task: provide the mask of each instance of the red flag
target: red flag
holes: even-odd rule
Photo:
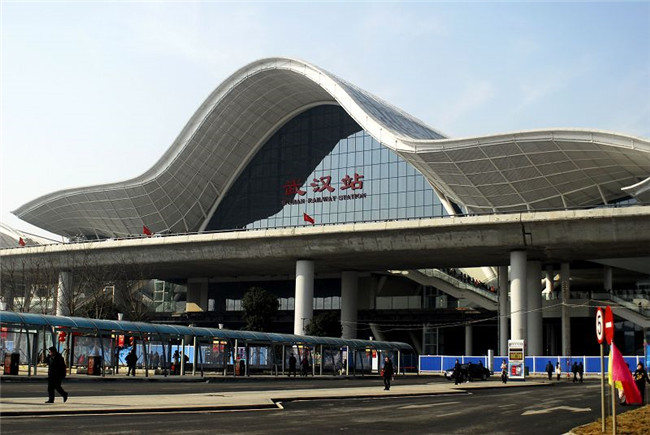
[[[26,244],[22,237],[20,237],[18,243],[21,247],[24,247]]]
[[[147,226],[143,225],[143,234],[148,235],[146,236],[151,236],[153,234],[152,232]]]
[[[309,215],[305,213],[303,213],[303,218],[305,222],[308,222],[312,224],[312,225],[315,224],[315,220]]]
[[[609,359],[608,376],[610,385],[614,384],[616,388],[623,391],[625,398],[625,402],[628,404],[641,404],[642,402],[641,395],[629,369],[619,350],[615,346],[613,342],[611,344]]]

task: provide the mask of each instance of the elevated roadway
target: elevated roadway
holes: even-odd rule
[[[139,265],[139,278],[147,277],[171,280],[195,277],[218,277],[294,275],[297,260],[305,259],[314,260],[317,273],[335,273],[344,270],[370,271],[427,269],[433,267],[470,267],[508,265],[511,251],[525,249],[529,259],[555,263],[582,260],[634,257],[650,257],[650,206],[472,216],[274,229],[164,236],[50,245],[0,250],[0,263],[4,269],[20,267],[25,270],[44,266],[73,271],[77,267]]]

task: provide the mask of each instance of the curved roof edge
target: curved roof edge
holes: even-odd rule
[[[603,130],[570,128],[540,129],[515,131],[479,136],[471,136],[459,138],[447,138],[433,141],[427,140],[405,140],[412,148],[414,153],[433,150],[460,148],[481,145],[488,145],[494,143],[501,143],[508,141],[564,140],[578,142],[585,142],[606,144],[610,146],[650,152],[650,140],[641,137]]]
[[[446,137],[421,121],[373,95],[307,62],[292,58],[282,58],[278,57],[257,60],[239,69],[220,84],[206,99],[192,116],[170,147],[165,152],[149,169],[139,176],[121,181],[98,185],[83,186],[60,190],[37,198],[21,206],[12,213],[19,217],[33,207],[45,201],[62,197],[70,193],[96,188],[104,190],[115,188],[120,189],[129,184],[141,184],[149,181],[168,169],[172,162],[177,159],[184,147],[200,128],[206,119],[229,92],[242,85],[254,75],[266,70],[285,69],[302,75],[327,92],[345,109],[356,122],[383,144],[394,149],[398,149],[408,142],[419,138],[396,133],[396,127],[373,118],[371,113],[364,109],[349,90],[353,90],[378,103],[381,109],[394,112],[420,127],[422,131],[429,131],[428,139]]]
[[[23,328],[38,328],[49,327],[62,330],[84,331],[94,333],[104,333],[149,334],[167,337],[171,336],[178,337],[187,335],[208,338],[235,339],[259,343],[273,343],[336,346],[348,346],[355,349],[372,348],[379,350],[394,350],[415,352],[408,343],[370,340],[348,339],[329,337],[321,337],[233,330],[165,324],[154,324],[142,322],[118,321],[113,320],[49,315],[30,313],[20,313],[8,311],[0,311],[0,325],[15,325]]]
[[[255,61],[238,70],[221,83],[199,107],[173,143],[156,163],[142,175],[121,182],[57,191],[32,200],[13,212],[18,217],[54,233],[71,236],[95,232],[97,236],[121,236],[141,233],[142,224],[154,232],[194,232],[203,228],[224,195],[266,140],[292,116],[318,104],[338,104],[366,131],[383,145],[395,151],[419,170],[446,201],[451,200],[471,210],[507,211],[594,205],[614,200],[622,195],[621,189],[648,177],[650,173],[650,142],[646,139],[595,130],[562,129],[526,131],[456,139],[448,139],[431,127],[371,94],[314,65],[297,59],[276,57]],[[576,172],[566,177],[558,176],[543,161],[533,162],[525,154],[542,149],[554,163],[564,158],[570,161],[565,172]],[[600,157],[596,163],[588,163],[589,158],[577,154],[594,150]],[[495,155],[500,147],[509,149],[503,156]],[[512,170],[522,170],[527,178],[512,174]],[[533,193],[522,181],[534,185]],[[614,165],[606,159],[611,155]],[[604,169],[603,175],[593,173]]]

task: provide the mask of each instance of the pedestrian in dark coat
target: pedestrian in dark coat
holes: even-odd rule
[[[301,376],[307,376],[309,372],[309,368],[310,368],[308,359],[306,356],[302,358],[301,365]]]
[[[462,382],[462,375],[461,364],[460,364],[458,359],[456,359],[455,364],[453,370],[453,375],[455,379],[455,385],[457,385]]]
[[[546,371],[548,376],[548,380],[552,380],[552,376],[553,374],[554,368],[550,360],[547,364],[546,367]]]
[[[46,360],[48,365],[48,393],[49,399],[44,403],[54,403],[54,392],[56,391],[63,397],[63,401],[66,402],[68,398],[68,393],[63,390],[61,384],[66,375],[66,367],[65,362],[62,356],[53,345],[49,350],[49,355]]]
[[[385,357],[384,365],[383,370],[383,376],[384,386],[385,386],[384,390],[390,390],[391,382],[392,379],[394,375],[394,370],[392,362],[389,357]]]
[[[289,378],[293,372],[294,377],[296,377],[296,368],[297,360],[292,352],[289,359],[289,367],[288,376]]]
[[[573,379],[572,382],[574,383],[578,382],[577,376],[578,372],[578,366],[576,362],[574,362],[572,366]]]
[[[121,348],[119,345],[115,347],[114,352],[114,362],[115,374],[118,374],[119,372],[119,364],[120,364],[119,360],[120,356],[120,351],[122,350],[122,346]]]
[[[583,362],[580,362],[578,365],[579,382],[582,383],[583,381],[584,367]]]
[[[175,350],[175,351],[173,355],[173,374],[175,375],[179,375],[180,373],[180,358],[178,350]]]
[[[645,397],[646,381],[650,382],[650,378],[647,373],[642,363],[638,363],[637,368],[633,375],[636,385],[641,395],[641,405],[645,404]]]
[[[132,376],[135,376],[136,368],[136,366],[138,358],[136,353],[135,346],[134,346],[127,356],[126,359],[128,371],[127,369],[127,376],[132,373]]]

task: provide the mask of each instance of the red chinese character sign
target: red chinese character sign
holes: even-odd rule
[[[299,180],[294,179],[289,181],[283,185],[284,191],[286,196],[293,196],[297,194],[301,196],[305,196],[306,192],[300,189],[302,182]]]
[[[326,190],[329,192],[334,192],[335,190],[331,185],[331,176],[324,176],[317,179],[315,177],[310,185],[313,189],[314,192],[322,192]]]
[[[352,179],[348,174],[341,180],[343,184],[340,190],[353,189],[351,190],[363,189],[363,180],[364,176],[359,174],[355,173]]]
[[[284,196],[290,198],[282,200],[282,206],[289,205],[311,204],[362,199],[367,198],[367,194],[362,192],[364,185],[364,175],[355,172],[353,176],[347,174],[340,180],[339,195],[334,194],[337,189],[332,183],[332,179],[331,175],[324,175],[318,178],[313,178],[309,185],[313,193],[322,193],[322,196],[306,197],[308,192],[303,189],[303,180],[297,179],[289,180],[283,184]],[[307,218],[306,221],[312,223]],[[355,193],[347,193],[353,191]]]

